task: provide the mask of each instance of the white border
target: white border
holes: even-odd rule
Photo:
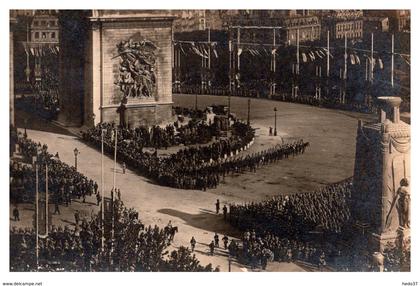
[[[9,95],[8,81],[9,67],[8,63],[9,51],[9,9],[164,9],[352,9],[411,9],[412,48],[413,51],[419,51],[418,39],[418,6],[415,0],[410,1],[406,0],[382,1],[355,0],[343,2],[335,1],[270,1],[266,0],[248,1],[219,0],[205,1],[156,0],[152,1],[120,0],[116,1],[94,0],[87,1],[77,0],[59,2],[50,0],[20,1],[1,1],[1,40],[0,44],[1,64],[1,94],[0,98],[2,110],[0,123],[2,128],[1,155],[2,169],[0,173],[2,186],[1,191],[0,240],[0,283],[7,282],[43,282],[43,285],[166,285],[194,285],[198,286],[211,285],[307,285],[400,285],[404,282],[420,282],[418,253],[420,253],[418,244],[419,226],[418,213],[419,195],[420,189],[415,172],[419,168],[418,154],[416,146],[419,132],[417,112],[412,113],[412,145],[412,182],[411,186],[412,194],[412,273],[221,273],[217,274],[173,273],[169,274],[165,273],[9,273],[8,255],[9,251],[8,235],[9,231],[8,168],[8,129],[9,121],[8,117]],[[412,61],[412,109],[417,111],[418,103],[418,56],[415,52]]]

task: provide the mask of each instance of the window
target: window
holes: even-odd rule
[[[47,37],[47,36],[46,32],[42,32],[42,39],[46,39]]]
[[[50,26],[55,26],[55,21],[50,21]]]
[[[41,20],[41,25],[44,26],[46,25],[46,21],[44,19],[42,22]]]
[[[204,30],[206,29],[206,25],[205,20],[204,18],[200,18],[199,21],[199,30]]]
[[[51,38],[54,39],[56,38],[55,32],[52,32],[51,34]]]
[[[38,26],[39,24],[39,22],[38,21],[34,21],[33,24],[34,26]]]
[[[39,32],[35,32],[35,39],[39,39]]]

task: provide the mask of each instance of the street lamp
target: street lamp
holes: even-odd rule
[[[28,120],[26,117],[24,120],[24,133],[25,139],[27,136],[27,130]]]
[[[75,160],[75,168],[77,172],[77,158],[78,154],[80,154],[79,150],[76,148],[75,148],[73,152],[74,152]]]
[[[247,125],[250,125],[250,111],[251,99],[248,99],[248,106],[247,121]]]
[[[275,116],[274,121],[274,136],[277,136],[277,109],[278,108],[274,107],[274,112]]]

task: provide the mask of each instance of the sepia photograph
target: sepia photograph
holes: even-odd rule
[[[411,272],[411,9],[294,9],[135,9],[9,9],[9,205],[8,232],[8,272],[20,272]]]

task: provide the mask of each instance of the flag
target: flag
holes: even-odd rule
[[[201,53],[207,57],[209,56],[208,53],[206,45],[202,44],[203,45],[199,45],[200,51]]]
[[[28,57],[29,57],[29,53],[28,52],[27,47],[28,46],[24,45],[25,52],[27,56]]]
[[[323,51],[321,50],[323,49],[319,50],[319,51],[322,55],[324,58],[325,55]]]
[[[242,52],[242,48],[240,48],[238,47],[237,55],[240,56]]]
[[[350,56],[351,64],[354,65],[355,63],[355,58],[353,54],[350,54]]]
[[[310,57],[313,62],[315,60],[315,56],[312,50],[309,54]]]
[[[180,49],[184,55],[186,54],[183,48],[183,46],[180,42],[179,47]]]
[[[302,52],[302,56],[303,62],[307,62],[307,58],[305,53]]]
[[[205,55],[203,55],[195,45],[194,43],[191,43],[191,47],[194,52],[198,55],[202,57],[207,58]]]
[[[278,49],[272,49],[271,53],[274,55],[275,53],[276,55],[276,50]]]
[[[317,54],[319,58],[322,58],[317,50],[316,52],[315,50],[316,56]]]
[[[359,66],[360,64],[360,60],[357,54],[353,55],[355,56],[356,62]]]
[[[381,59],[379,58],[378,57],[378,61],[380,69],[383,69],[383,63]]]
[[[215,57],[218,58],[218,54],[216,50],[216,47],[213,43],[211,46]]]

